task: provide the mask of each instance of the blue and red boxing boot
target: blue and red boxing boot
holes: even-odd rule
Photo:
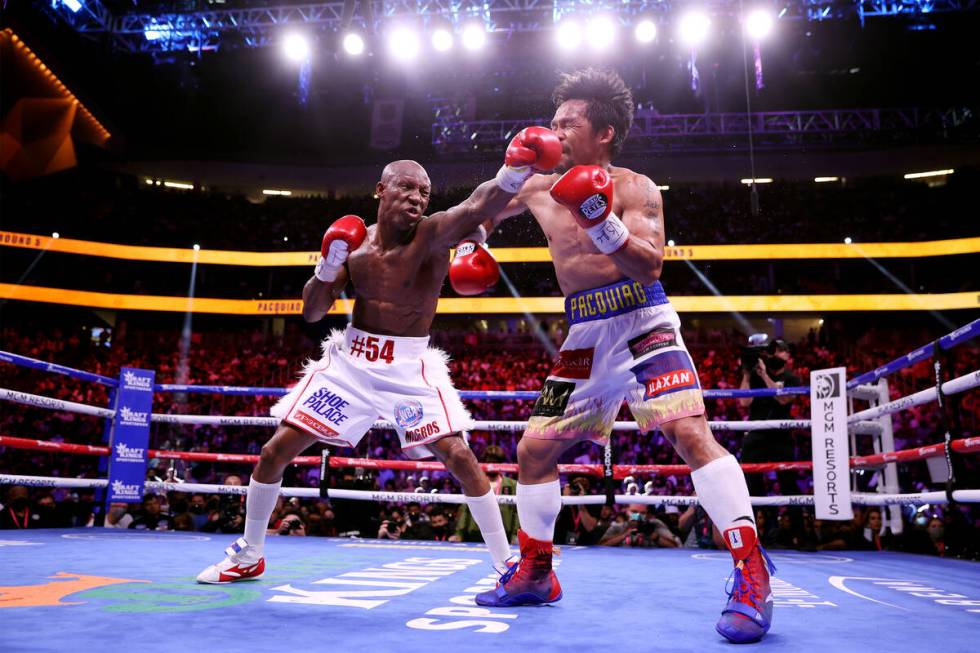
[[[724,531],[725,542],[732,555],[735,566],[729,580],[732,588],[725,586],[730,598],[716,626],[717,632],[733,643],[750,643],[758,641],[769,631],[772,622],[773,602],[769,578],[777,570],[759,543],[755,529],[750,526],[737,526]]]
[[[521,557],[501,577],[495,589],[476,595],[475,601],[478,605],[492,607],[508,607],[528,605],[539,605],[557,602],[563,595],[559,582],[552,569],[553,542],[537,540],[528,536],[523,530],[518,530]]]

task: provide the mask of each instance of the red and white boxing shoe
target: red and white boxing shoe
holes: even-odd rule
[[[265,561],[256,548],[248,544],[242,536],[225,549],[226,558],[217,564],[211,565],[201,572],[197,577],[197,582],[208,584],[221,584],[249,580],[255,580],[263,575],[265,568]]]
[[[729,579],[731,589],[726,588],[729,599],[716,626],[716,631],[733,643],[749,643],[758,641],[768,632],[772,624],[773,606],[773,597],[770,586],[770,575],[777,571],[766,552],[758,543],[755,529],[750,526],[739,526],[726,529],[723,535],[726,544],[732,555],[735,566]]]

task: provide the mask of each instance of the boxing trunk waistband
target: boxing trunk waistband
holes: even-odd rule
[[[348,325],[344,335],[344,349],[348,356],[357,361],[372,364],[390,364],[397,360],[419,359],[426,352],[430,337],[404,337],[373,334]]]
[[[631,279],[626,279],[598,288],[578,292],[565,297],[565,311],[569,326],[582,323],[610,318],[629,313],[637,309],[667,304],[669,301],[659,280],[647,286]]]

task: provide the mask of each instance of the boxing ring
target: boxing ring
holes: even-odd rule
[[[333,538],[272,537],[267,544],[268,572],[256,582],[219,586],[195,584],[195,573],[216,560],[234,535],[101,529],[0,531],[0,651],[61,651],[89,646],[126,651],[137,645],[206,647],[209,651],[298,647],[342,651],[369,646],[421,652],[442,645],[461,651],[483,651],[488,645],[525,646],[539,651],[610,648],[698,651],[730,647],[712,628],[725,600],[724,582],[732,566],[727,552],[698,549],[641,549],[563,546],[558,561],[565,597],[560,603],[542,608],[486,609],[474,605],[472,597],[495,582],[484,547],[474,544]],[[776,609],[773,629],[759,645],[786,651],[916,647],[957,651],[975,650],[980,600],[980,567],[977,563],[890,552],[771,552],[779,571],[772,582]],[[980,319],[847,383],[851,448],[862,438],[871,438],[875,454],[850,457],[850,469],[881,471],[877,492],[853,492],[853,504],[885,506],[980,502],[980,489],[959,486],[954,475],[944,491],[898,494],[897,463],[945,457],[952,472],[956,458],[980,452],[980,437],[954,437],[955,427],[944,422],[945,441],[896,452],[892,435],[892,415],[913,406],[947,401],[980,385],[980,369],[947,380],[941,354],[980,334]],[[347,468],[406,470],[423,473],[445,471],[440,463],[344,457],[328,454],[295,458],[294,464],[320,467],[320,487],[283,487],[283,496],[392,502],[463,503],[463,495],[340,489],[331,486],[331,470]],[[564,504],[694,505],[697,497],[655,495],[641,489],[636,477],[690,473],[685,465],[614,465],[608,448],[605,465],[561,465],[562,474],[586,474],[606,479],[604,495],[563,496]],[[115,401],[102,408],[1,388],[0,397],[9,402],[106,419],[106,437],[122,417]],[[934,362],[936,386],[890,401],[887,377],[926,359]],[[279,420],[263,417],[151,413],[148,422],[191,425],[275,427]],[[109,446],[83,445],[0,435],[0,447],[102,457],[112,454]],[[0,361],[109,386],[113,398],[120,380],[0,351]],[[109,480],[0,474],[0,485],[105,489]],[[258,458],[247,454],[148,450],[145,458],[251,464]],[[154,392],[196,392],[248,396],[284,394],[286,389],[155,384]],[[146,481],[145,491],[244,494],[246,487]],[[713,430],[806,429],[810,419],[760,422],[709,421]],[[805,387],[774,390],[704,390],[707,399],[809,394]],[[746,473],[813,469],[812,461],[742,464]],[[754,506],[813,505],[812,495],[752,497]],[[537,392],[462,392],[464,400],[535,399]],[[524,421],[478,421],[475,430],[523,430]],[[515,473],[516,464],[491,464],[484,469]],[[616,422],[615,431],[637,430],[635,422]]]
[[[732,649],[712,628],[724,602],[723,585],[732,565],[727,552],[684,549],[639,550],[599,547],[562,547],[559,571],[566,594],[558,605],[537,608],[487,609],[473,605],[472,597],[495,583],[483,547],[471,544],[283,537],[268,541],[269,569],[260,581],[220,586],[195,584],[195,573],[213,561],[230,538],[197,533],[116,531],[107,528],[5,532],[0,553],[0,607],[0,623],[0,649],[9,652],[61,652],[95,647],[107,651],[130,651],[142,646],[197,651],[288,650],[432,652],[442,647],[463,653],[491,650],[564,651],[632,650],[703,651]],[[876,650],[975,651],[980,592],[980,571],[975,563],[888,552],[803,553],[772,551],[779,572],[773,579],[775,607],[773,631],[757,646],[787,652]]]

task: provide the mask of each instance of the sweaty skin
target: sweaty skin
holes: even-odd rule
[[[610,163],[610,146],[615,135],[613,127],[608,126],[594,131],[586,116],[587,102],[572,98],[558,107],[551,124],[563,147],[563,156],[557,171],[564,172],[576,165],[598,165],[607,169],[613,180],[613,211],[629,229],[630,239],[626,247],[612,255],[602,254],[567,209],[552,199],[548,190],[561,175],[556,174],[531,178],[505,209],[493,215],[487,226],[489,231],[505,219],[530,210],[547,238],[559,285],[565,295],[610,284],[626,277],[648,285],[660,279],[663,263],[665,238],[662,197],[655,183],[646,176]],[[711,435],[704,414],[664,423],[660,428],[682,458],[695,470],[727,453]],[[522,437],[518,444],[519,482],[526,484],[546,483],[558,479],[557,462],[562,453],[577,443],[571,440],[550,440]]]
[[[359,329],[381,335],[423,337],[428,335],[435,314],[441,288],[448,272],[450,260],[449,251],[458,241],[475,230],[486,214],[500,211],[514,195],[503,192],[492,179],[476,188],[468,199],[444,212],[423,216],[429,201],[431,184],[424,168],[416,162],[404,160],[391,163],[386,167],[375,190],[380,199],[376,224],[368,228],[364,243],[348,257],[347,266],[333,283],[323,283],[314,276],[307,283],[303,293],[305,320],[313,322],[322,318],[350,280],[357,294],[353,310],[353,326]]]
[[[333,282],[322,282],[314,274],[303,289],[303,316],[309,323],[321,320],[351,280],[357,293],[353,310],[353,327],[376,334],[409,337],[427,337],[435,314],[440,291],[449,267],[449,249],[477,228],[486,215],[500,212],[515,195],[502,191],[493,179],[481,185],[462,203],[445,211],[425,217],[432,185],[423,167],[414,161],[402,160],[386,165],[375,191],[380,200],[376,224],[368,228],[364,243],[350,254],[346,265]],[[278,482],[288,464],[317,439],[282,422],[273,437],[264,445],[252,477],[263,484]],[[490,485],[467,444],[459,434],[439,439],[427,447],[460,482],[466,496],[483,496],[489,491]]]
[[[563,144],[565,154],[559,167],[562,172],[576,165],[602,165],[607,168],[613,181],[614,192],[613,211],[629,229],[631,235],[629,243],[623,250],[611,256],[600,253],[586,232],[577,225],[567,209],[552,199],[548,191],[560,175],[539,175],[531,178],[503,211],[492,219],[493,227],[505,219],[530,210],[547,238],[559,285],[564,295],[609,284],[626,277],[648,284],[658,280],[662,267],[665,237],[661,194],[655,183],[645,176],[622,167],[615,167],[595,148],[585,116],[585,101],[571,100],[559,106],[551,125]],[[576,148],[574,160],[570,155],[570,147]]]

